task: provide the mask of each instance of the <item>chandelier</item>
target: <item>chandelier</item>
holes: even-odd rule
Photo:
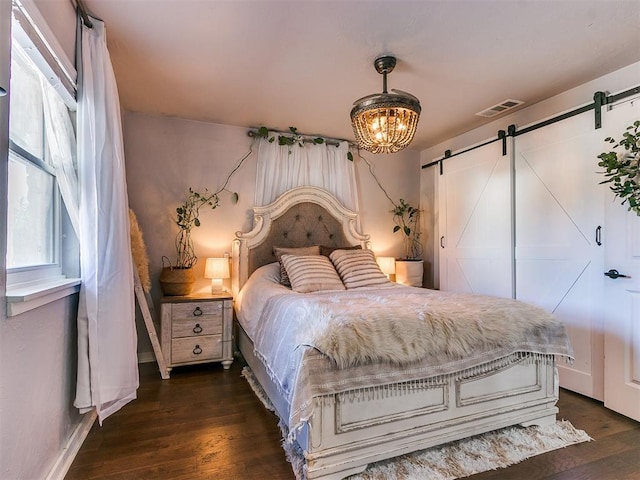
[[[391,56],[384,56],[376,59],[374,63],[377,72],[383,75],[383,92],[362,97],[355,102],[351,114],[351,120],[355,136],[360,147],[375,154],[380,153],[395,153],[407,147],[411,142],[415,134],[421,110],[420,102],[416,97],[408,93],[393,89],[388,94],[387,89],[387,74],[394,70],[396,63],[396,58]]]

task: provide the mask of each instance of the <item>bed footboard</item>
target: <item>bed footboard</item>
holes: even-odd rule
[[[436,385],[414,388],[409,385],[392,385],[359,392],[348,392],[322,398],[318,401],[308,429],[297,439],[305,452],[308,479],[337,479],[363,470],[370,463],[516,424],[529,425],[554,423],[556,418],[557,387],[555,363],[551,357],[534,361],[526,360],[499,370],[461,380],[450,378]]]
[[[525,426],[555,422],[557,412],[558,386],[556,364],[553,356],[534,356],[496,370],[462,379],[447,377],[435,382],[411,382],[343,392],[318,398],[312,416],[306,426],[297,436],[297,441],[304,452],[308,479],[340,479],[364,470],[368,464],[437,445],[517,424]],[[238,347],[282,418],[288,418],[288,403],[280,397],[261,364],[253,355],[253,346],[240,327],[237,334]]]

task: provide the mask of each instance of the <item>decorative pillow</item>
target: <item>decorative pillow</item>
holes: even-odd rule
[[[330,258],[347,289],[363,287],[387,285],[391,283],[381,270],[375,259],[375,256],[371,250],[336,250],[330,254]]]
[[[320,247],[317,245],[313,246],[307,247],[273,247],[273,252],[281,266],[281,279],[280,283],[291,288],[291,284],[285,268],[281,260],[281,256],[286,254],[299,256],[314,255],[320,255]]]
[[[283,254],[281,260],[286,270],[292,286],[293,290],[300,293],[306,293],[323,290],[346,290],[332,263],[327,257],[319,255],[298,256]]]
[[[329,257],[332,252],[336,250],[351,250],[362,249],[361,245],[342,247],[338,247],[322,246],[321,244],[320,249],[320,254]]]

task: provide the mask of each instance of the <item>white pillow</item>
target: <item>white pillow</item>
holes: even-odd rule
[[[385,275],[380,269],[371,250],[336,250],[330,254],[330,258],[334,265],[344,285],[348,289],[363,287],[387,285],[391,283]]]
[[[295,256],[293,255],[283,254],[280,259],[288,275],[293,290],[300,293],[306,293],[324,290],[346,290],[332,263],[327,257],[319,255]]]

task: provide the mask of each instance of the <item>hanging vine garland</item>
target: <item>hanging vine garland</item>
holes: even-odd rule
[[[613,151],[604,152],[597,156],[600,160],[598,165],[606,170],[603,173],[606,179],[599,184],[609,184],[610,190],[614,192],[616,197],[622,198],[622,204],[628,203],[628,211],[633,211],[640,217],[640,120],[636,120],[631,126],[626,128],[621,140],[617,141],[611,137],[607,137],[605,141],[613,144]],[[615,151],[621,146],[625,151]]]

